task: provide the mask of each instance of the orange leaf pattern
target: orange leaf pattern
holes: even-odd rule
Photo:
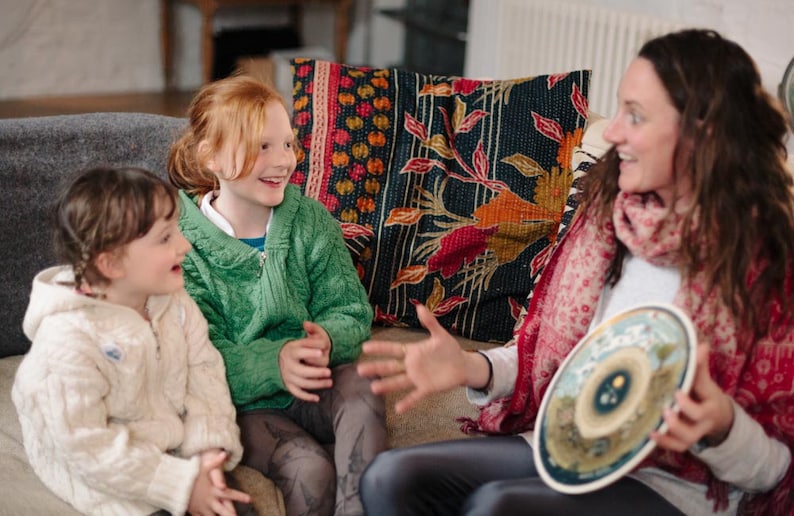
[[[398,272],[397,276],[391,284],[391,287],[394,288],[403,284],[414,284],[418,283],[424,279],[427,273],[427,267],[423,265],[413,265],[415,266],[410,266],[403,269]]]
[[[415,208],[394,208],[390,213],[384,225],[402,224],[406,225],[415,224],[420,219],[423,214],[422,210]]]

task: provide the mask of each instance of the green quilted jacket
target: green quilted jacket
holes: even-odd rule
[[[295,185],[288,185],[283,202],[274,209],[263,253],[226,234],[202,214],[197,204],[198,199],[181,192],[180,229],[193,246],[183,264],[186,290],[194,298],[209,323],[210,338],[223,356],[232,398],[239,411],[263,408],[285,408],[295,399],[284,387],[278,364],[278,353],[286,342],[305,337],[302,322],[309,320],[322,326],[332,340],[331,367],[356,360],[360,353],[361,343],[369,337],[373,313],[343,240],[339,225],[321,204],[303,196]]]

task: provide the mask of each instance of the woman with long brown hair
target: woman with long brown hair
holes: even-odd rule
[[[377,340],[364,345],[365,352],[390,357],[358,366],[361,373],[381,377],[372,384],[375,392],[411,389],[396,407],[402,412],[428,394],[461,385],[469,388],[469,398],[485,406],[473,428],[486,433],[514,435],[456,441],[387,452],[378,457],[362,478],[362,495],[366,510],[374,514],[514,514],[634,514],[639,509],[652,514],[788,514],[793,505],[791,451],[794,446],[794,333],[792,269],[794,262],[794,199],[791,176],[785,165],[786,121],[776,102],[764,91],[754,62],[740,46],[709,30],[684,30],[647,41],[626,71],[618,91],[619,110],[603,134],[612,147],[590,170],[577,218],[547,264],[515,346],[467,354],[422,306],[417,310],[431,337],[412,347]],[[664,411],[664,426],[650,434],[657,448],[627,475],[597,491],[566,496],[546,486],[539,477],[526,437],[533,429],[543,397],[555,372],[577,343],[593,326],[634,305],[651,302],[674,304],[691,319],[699,343],[692,390],[675,393],[675,410]]]

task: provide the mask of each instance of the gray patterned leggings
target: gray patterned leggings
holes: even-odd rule
[[[313,403],[296,400],[286,409],[267,409],[245,412],[238,415],[244,454],[242,463],[260,471],[277,485],[283,493],[288,516],[307,515],[362,515],[363,511],[359,495],[359,479],[365,468],[386,445],[385,410],[382,398],[371,393],[369,380],[358,375],[353,364],[345,364],[332,369],[333,387],[319,392],[320,402]]]

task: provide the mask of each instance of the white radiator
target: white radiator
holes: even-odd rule
[[[560,72],[584,68],[592,70],[589,94],[590,110],[610,118],[617,108],[616,94],[620,78],[629,62],[635,57],[642,44],[651,37],[682,28],[682,24],[650,16],[566,0],[471,0],[464,75],[471,77],[484,77],[504,79]]]

